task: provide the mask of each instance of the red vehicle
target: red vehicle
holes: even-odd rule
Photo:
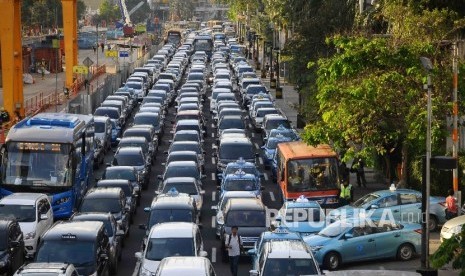
[[[135,31],[134,26],[130,25],[124,25],[123,27],[123,31],[124,37],[134,37]]]

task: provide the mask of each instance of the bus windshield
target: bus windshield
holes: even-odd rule
[[[213,45],[213,44],[211,39],[197,39],[195,42],[194,51],[212,51]]]
[[[288,161],[288,184],[287,188],[289,192],[305,192],[324,189],[333,189],[337,188],[337,182],[338,178],[337,171],[337,159],[334,157],[329,157],[325,158],[316,158],[293,160]]]
[[[7,147],[7,152],[4,154],[2,162],[2,178],[3,184],[9,185],[35,187],[45,186],[46,187],[70,187],[72,183],[70,172],[70,160],[69,155],[71,148],[71,144],[47,143],[23,142],[8,142]]]

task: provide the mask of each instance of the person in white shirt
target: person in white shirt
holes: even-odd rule
[[[230,264],[230,269],[233,276],[237,276],[238,270],[238,263],[242,247],[242,242],[240,237],[237,233],[238,231],[238,227],[234,225],[231,229],[231,234],[227,236],[225,243],[228,252]]]

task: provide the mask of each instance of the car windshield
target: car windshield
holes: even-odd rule
[[[146,259],[154,261],[161,261],[163,258],[173,256],[195,256],[194,246],[192,238],[151,238],[148,243],[145,255]]]
[[[288,161],[288,186],[287,188],[289,192],[301,192],[326,189],[336,189],[338,177],[337,171],[338,165],[336,157],[329,157],[325,158],[315,158],[292,160]]]
[[[105,131],[105,123],[103,122],[96,122],[94,123],[95,127],[95,132],[98,133],[104,133]]]
[[[226,217],[226,225],[242,227],[266,227],[266,215],[264,211],[254,210],[233,210],[229,211]]]
[[[285,217],[285,221],[290,222],[297,222],[302,221],[303,218],[305,218],[305,221],[312,221],[316,222],[320,221],[321,216],[321,212],[320,208],[316,208],[310,207],[307,208],[303,207],[296,207],[294,208],[287,208],[286,210]]]
[[[272,120],[268,120],[266,123],[266,127],[264,127],[268,130],[274,129],[280,126],[281,125],[283,125],[283,127],[288,128],[290,129],[291,127],[290,122],[286,119],[274,119]]]
[[[199,141],[199,137],[197,133],[184,133],[180,134],[175,134],[173,141]]]
[[[151,211],[149,221],[149,230],[153,225],[166,222],[195,222],[193,211],[194,210],[188,209],[156,209]]]
[[[112,119],[119,119],[120,115],[117,109],[103,108],[99,108],[95,111],[94,116],[107,116]]]
[[[97,184],[97,187],[116,187],[121,188],[121,189],[124,193],[126,197],[130,197],[132,194],[132,190],[131,190],[129,185],[112,184],[110,183],[108,184]]]
[[[115,156],[115,158],[113,162],[113,165],[118,166],[143,166],[145,161],[144,160],[142,156],[143,155],[135,154],[133,155],[119,155]]]
[[[107,170],[105,173],[105,179],[123,179],[131,181],[136,181],[136,175],[134,171],[126,170]]]
[[[139,90],[142,89],[142,85],[141,83],[131,82],[129,83],[127,83],[126,86],[127,87]]]
[[[353,203],[351,206],[361,208],[365,208],[371,206],[374,202],[376,200],[380,197],[379,195],[375,194],[367,194]]]
[[[170,154],[167,158],[167,162],[165,163],[169,163],[175,161],[191,161],[198,162],[198,158],[196,153],[195,152],[191,152],[194,154],[173,154],[175,153]]]
[[[325,228],[318,233],[318,235],[325,237],[334,237],[338,236],[344,232],[352,227],[351,225],[344,221],[336,221]]]
[[[284,142],[283,140],[275,139],[271,139],[267,141],[266,146],[267,149],[276,149],[278,144]]]
[[[38,262],[46,262],[69,263],[79,267],[82,266],[90,266],[95,264],[96,257],[94,253],[95,252],[94,243],[80,240],[79,241],[73,240],[44,240],[39,249],[35,261]]]
[[[105,229],[109,237],[111,237],[114,235],[113,228],[111,221],[108,219],[98,220],[100,219],[90,219],[84,216],[85,217],[81,217],[80,216],[73,218],[73,221],[99,221],[103,222]],[[27,275],[29,276],[29,274]]]
[[[261,93],[265,93],[267,92],[265,87],[263,86],[251,86],[253,87],[248,87],[247,90],[247,94],[252,95],[258,94]]]
[[[149,141],[151,140],[151,136],[150,131],[146,131],[140,130],[140,131],[133,129],[132,129],[128,131],[125,131],[123,137],[132,137],[130,136],[139,137],[144,137]]]
[[[35,205],[15,205],[11,204],[5,205],[7,204],[0,204],[0,218],[3,219],[15,219],[19,222],[34,222],[36,219],[36,210]]]
[[[279,259],[275,258],[267,258],[264,268],[263,276],[269,276],[284,275],[289,276],[310,275],[314,275],[319,274],[315,264],[311,258],[304,259],[286,258]]]
[[[178,192],[183,193],[185,193],[191,195],[198,195],[198,193],[195,185],[197,184],[191,182],[189,183],[168,183],[164,186],[163,193],[167,193],[173,188],[175,188]]]
[[[220,147],[219,151],[219,155],[220,159],[223,159],[236,160],[240,158],[249,159],[254,159],[255,157],[254,153],[254,149],[251,143],[245,143],[241,144],[237,143],[230,143],[226,144],[222,144]]]
[[[198,144],[185,144],[173,143],[171,147],[170,148],[170,152],[179,151],[193,151],[197,153],[198,154],[200,154],[200,149]]]
[[[171,177],[190,177],[199,178],[199,172],[197,167],[195,166],[189,166],[183,165],[185,166],[169,166],[167,167],[164,175],[164,179],[167,179]]]
[[[255,181],[251,179],[229,179],[225,181],[224,186],[223,188],[228,191],[252,191],[257,189]]]
[[[224,119],[220,121],[218,128],[221,129],[228,129],[232,128],[239,129],[245,129],[245,124],[243,120],[239,119]]]
[[[279,114],[279,111],[276,109],[268,109],[262,110],[264,109],[259,109],[258,111],[257,109],[256,117],[263,117],[268,114]]]
[[[105,212],[118,213],[122,211],[122,208],[118,199],[119,198],[85,198],[82,202],[81,209],[80,207],[80,212]]]
[[[159,123],[158,125],[159,120],[158,116],[135,116],[134,121],[134,125],[152,125],[155,127],[159,127]]]
[[[202,80],[203,82],[204,78],[204,75],[202,74],[197,73],[193,74],[189,74],[188,76],[188,80],[187,78],[188,81],[193,80]]]

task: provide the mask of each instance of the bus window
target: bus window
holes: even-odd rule
[[[320,189],[332,189],[336,188],[337,180],[337,162],[336,158],[311,158],[313,159],[291,160],[288,163],[288,192],[302,192]]]

